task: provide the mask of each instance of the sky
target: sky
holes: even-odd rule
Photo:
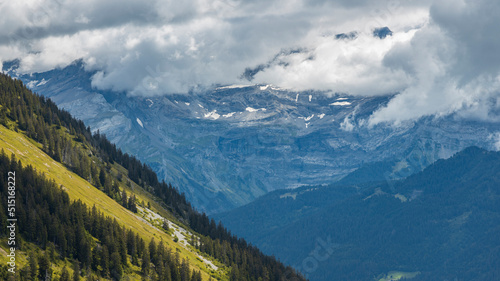
[[[146,0],[26,0],[14,1],[0,0],[0,62],[20,59],[20,73],[41,72],[65,66],[78,59],[82,59],[87,70],[96,71],[91,84],[98,89],[120,91],[132,95],[151,96],[202,90],[215,85],[248,84],[271,84],[296,91],[313,90],[362,96],[396,94],[389,104],[375,112],[366,123],[372,125],[386,122],[396,124],[429,115],[440,116],[453,115],[493,122],[500,122],[500,33],[500,1],[494,0],[393,0],[379,1],[357,0],[256,0],[252,1],[220,0],[188,0],[184,1]],[[383,39],[373,36],[373,29],[388,26],[394,34]],[[335,35],[354,33],[354,38],[337,39]]]

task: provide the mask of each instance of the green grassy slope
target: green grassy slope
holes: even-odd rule
[[[73,201],[79,199],[90,207],[94,205],[106,215],[117,219],[119,223],[136,232],[147,241],[153,238],[157,241],[163,241],[166,246],[171,248],[180,253],[181,258],[187,258],[195,270],[201,270],[203,279],[208,281],[210,274],[218,276],[222,279],[226,279],[221,272],[216,273],[194,253],[194,251],[174,241],[172,236],[152,225],[144,219],[128,210],[76,174],[68,170],[65,166],[51,158],[40,149],[39,144],[28,138],[24,134],[10,130],[3,126],[0,126],[0,149],[4,149],[7,154],[13,154],[24,163],[30,164],[40,172],[42,172],[49,178],[54,180],[66,190]],[[155,202],[153,197],[138,186],[134,185],[134,189],[140,201],[143,200],[152,204],[152,209],[166,217],[171,217],[167,211],[163,209],[159,203]],[[115,163],[115,169],[123,169]],[[133,190],[128,187],[129,194]],[[1,257],[5,257],[3,251]]]

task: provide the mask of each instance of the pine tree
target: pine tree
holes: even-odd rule
[[[76,259],[73,266],[74,273],[73,271],[73,281],[79,281],[80,279],[80,266],[78,261]]]
[[[128,263],[127,250],[126,237],[121,235],[120,235],[117,237],[118,241],[118,248],[121,260],[121,264],[125,267],[126,267]]]
[[[145,276],[149,276],[150,268],[150,256],[149,252],[146,247],[143,252],[142,259],[141,271],[144,277]]]
[[[183,259],[180,272],[181,276],[181,281],[189,281],[190,275],[189,263],[188,262],[186,259]]]
[[[163,262],[160,262],[155,266],[155,270],[157,274],[157,278],[156,280],[160,281],[160,280],[162,281],[166,278],[164,277],[165,273],[164,266]]]
[[[138,257],[136,240],[133,232],[131,231],[133,230],[128,230],[127,233],[126,241],[127,247],[127,251],[128,253],[131,257],[132,264],[137,265],[138,265]]]
[[[122,192],[122,207],[123,205],[126,209],[127,207],[127,202],[128,204],[127,198],[127,194],[125,189],[123,189]]]
[[[38,273],[38,261],[34,253],[32,251],[29,256],[29,273],[31,280],[36,280]]]
[[[150,260],[154,263],[156,263],[157,253],[157,247],[155,242],[154,237],[153,237],[150,242],[148,248],[150,256]]]
[[[171,272],[170,268],[167,263],[165,267],[164,266],[163,274],[162,278],[164,278],[161,280],[168,281],[172,281]]]
[[[136,199],[134,194],[133,194],[129,197],[127,205],[128,209],[135,213],[137,213]]]
[[[66,267],[67,266],[63,267],[59,281],[70,281],[70,275]]]
[[[111,277],[115,280],[120,280],[123,273],[121,258],[120,254],[117,252],[115,252],[111,254],[110,269],[110,273]]]
[[[193,269],[191,277],[191,281],[202,281],[201,273],[200,271],[196,271]]]
[[[110,259],[108,248],[105,244],[102,248],[102,255],[101,262],[100,264],[102,268],[102,272],[101,272],[103,277],[108,277],[109,275],[109,257]]]
[[[45,251],[45,253],[41,255],[38,259],[38,276],[40,280],[50,280],[52,275],[51,265],[49,256],[48,255],[47,251]]]
[[[104,168],[100,170],[99,177],[99,181],[101,186],[104,186],[105,184],[106,179],[106,175],[104,169]]]

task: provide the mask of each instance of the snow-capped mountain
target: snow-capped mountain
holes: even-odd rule
[[[445,158],[470,145],[493,149],[495,141],[492,137],[498,130],[496,124],[463,120],[453,116],[436,119],[430,117],[398,126],[386,125],[368,126],[364,123],[372,112],[388,102],[391,96],[365,98],[338,94],[334,95],[311,91],[301,92],[288,91],[269,85],[240,86],[236,85],[213,88],[203,93],[142,97],[93,89],[90,82],[93,73],[86,72],[80,61],[67,67],[47,72],[17,76],[36,92],[49,97],[93,129],[105,134],[123,150],[136,156],[147,163],[163,178],[179,188],[198,209],[211,213],[219,212],[243,205],[272,190],[308,185],[331,183],[367,163],[379,161],[391,161],[395,163],[393,171],[388,177],[402,177],[421,169],[439,158]],[[4,63],[4,70],[16,77],[15,63]]]

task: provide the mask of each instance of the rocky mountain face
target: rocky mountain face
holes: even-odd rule
[[[431,117],[397,126],[385,124],[369,127],[364,123],[372,112],[387,103],[390,97],[355,97],[341,94],[329,95],[318,92],[292,92],[269,85],[215,87],[204,92],[181,95],[149,96],[129,96],[124,93],[97,90],[91,86],[92,73],[86,72],[81,62],[76,62],[66,68],[28,75],[16,75],[16,62],[4,63],[4,71],[20,79],[36,92],[50,98],[77,118],[81,119],[94,130],[99,130],[124,151],[134,155],[151,166],[161,178],[179,188],[198,209],[211,213],[226,211],[245,204],[273,190],[335,182],[366,163],[384,161],[395,163],[387,178],[400,178],[421,170],[438,159],[449,157],[466,146],[475,145],[490,149],[494,147],[492,136],[497,130],[495,124],[460,119],[454,116],[436,119]]]

